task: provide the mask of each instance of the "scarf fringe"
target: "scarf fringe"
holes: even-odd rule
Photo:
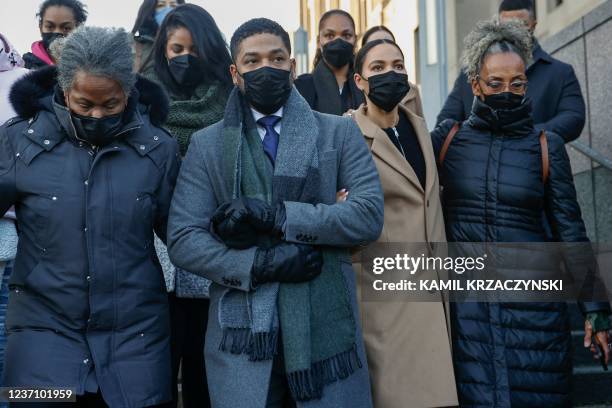
[[[220,351],[238,355],[239,354],[249,354],[249,361],[260,361],[271,360],[274,356],[278,354],[278,329],[275,329],[270,332],[252,333],[250,328],[224,328],[223,335],[219,349]]]
[[[288,385],[294,399],[298,401],[309,401],[315,399],[321,399],[324,387],[336,381],[346,379],[356,371],[362,367],[355,344],[351,349],[325,360],[313,363],[310,369],[287,373]]]

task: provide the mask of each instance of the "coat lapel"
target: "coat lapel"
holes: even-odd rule
[[[424,119],[404,107],[405,106],[400,105],[400,109],[404,112],[414,128],[416,134],[423,154],[426,167],[426,187],[425,185],[426,196],[429,197],[435,184],[435,180],[437,175],[437,167],[430,136]]]
[[[362,105],[359,110],[355,111],[353,114],[365,137],[373,140],[371,149],[373,156],[374,154],[411,182],[419,191],[423,192],[423,189],[413,169],[401,153],[395,146],[383,130],[366,116],[365,112],[366,108]]]
[[[342,115],[342,104],[338,85],[335,76],[322,60],[315,68],[313,72],[314,85],[317,96],[317,110],[324,113],[338,115]]]

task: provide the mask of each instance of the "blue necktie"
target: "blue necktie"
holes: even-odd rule
[[[279,140],[279,135],[274,128],[278,123],[281,119],[281,117],[271,115],[273,116],[266,116],[261,118],[256,122],[260,125],[265,128],[266,132],[265,136],[263,140],[263,147],[264,151],[270,159],[273,165],[274,165],[276,159]]]

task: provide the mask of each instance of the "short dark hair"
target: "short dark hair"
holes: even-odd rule
[[[235,62],[240,44],[247,38],[259,34],[267,33],[280,37],[288,51],[291,55],[291,44],[289,35],[285,29],[281,25],[274,21],[266,18],[255,18],[243,23],[234,33],[230,42],[230,50],[232,58]]]
[[[213,17],[203,8],[194,4],[184,4],[178,6],[167,15],[160,28],[153,47],[154,68],[156,74],[165,86],[174,92],[180,91],[180,87],[172,80],[168,67],[168,61],[166,57],[166,49],[169,33],[179,28],[184,28],[189,31],[198,54],[198,58],[203,62],[202,66],[206,72],[205,78],[215,80],[230,89],[233,85],[229,68],[232,63],[225,40]]]
[[[369,38],[374,34],[380,31],[383,31],[388,33],[392,38],[394,42],[396,41],[395,37],[391,30],[385,26],[383,25],[379,25],[371,28],[367,30],[364,34],[362,38],[362,47],[366,45],[368,41]]]
[[[389,44],[395,46],[399,50],[403,58],[405,61],[405,57],[400,47],[393,41],[385,39],[378,39],[365,44],[359,51],[356,56],[354,66],[354,72],[362,75],[363,67],[364,62],[370,50],[374,48],[379,45],[385,44]]]
[[[499,7],[498,13],[505,12],[503,11],[508,11],[527,10],[530,14],[532,18],[536,18],[536,12],[535,5],[533,0],[503,0]]]
[[[50,7],[66,7],[72,10],[77,26],[83,24],[87,19],[88,14],[86,10],[86,6],[82,2],[78,0],[45,0],[40,6],[37,15],[39,21],[39,25],[42,25],[43,20],[46,10]]]

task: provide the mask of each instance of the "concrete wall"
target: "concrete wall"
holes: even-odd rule
[[[542,40],[543,48],[557,58],[573,65],[580,83],[587,105],[587,123],[579,141],[589,146],[608,158],[612,158],[612,41],[612,0],[606,0],[598,7],[556,34]],[[571,147],[568,148],[580,202],[590,238],[602,242],[612,242],[612,171],[605,169]]]

